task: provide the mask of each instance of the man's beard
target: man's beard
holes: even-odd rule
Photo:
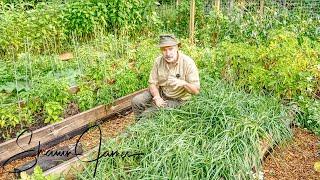
[[[164,57],[167,62],[173,62],[177,59],[174,59],[174,56],[166,56]]]

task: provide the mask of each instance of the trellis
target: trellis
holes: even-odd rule
[[[265,15],[264,14],[265,6],[270,6],[277,7],[280,9],[284,9],[293,11],[297,11],[297,10],[301,13],[306,12],[310,13],[319,18],[320,16],[320,0],[257,0],[253,1],[245,0],[210,0],[206,3],[211,4],[211,8],[215,10],[216,12],[223,13],[224,10],[227,14],[231,14],[234,8],[235,4],[243,10],[244,10],[247,4],[254,7],[261,16]],[[190,11],[189,34],[189,38],[192,45],[194,43],[195,25],[195,0],[190,0]],[[181,2],[181,0],[176,0],[177,7]]]

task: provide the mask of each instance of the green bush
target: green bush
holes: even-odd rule
[[[26,4],[0,4],[0,53],[4,54],[20,52],[28,51],[41,52],[46,51],[50,52],[59,50],[65,48],[64,46],[69,44],[70,39],[84,39],[99,34],[100,31],[104,32],[119,33],[124,32],[128,35],[133,35],[137,32],[143,32],[148,27],[154,27],[156,18],[154,11],[154,3],[149,0],[109,1],[103,0],[83,0],[79,1],[69,1],[62,3],[58,1],[37,3],[33,8],[25,10]]]
[[[219,48],[219,62],[221,69],[221,73],[223,78],[237,83],[241,87],[245,88],[249,91],[270,93],[281,99],[294,99],[300,96],[309,97],[318,90],[318,82],[320,78],[320,73],[318,69],[320,55],[318,51],[319,47],[314,46],[312,42],[308,38],[304,38],[303,44],[299,44],[298,38],[296,34],[285,31],[274,31],[271,36],[269,44],[265,45],[254,46],[243,43],[236,43],[224,42]]]

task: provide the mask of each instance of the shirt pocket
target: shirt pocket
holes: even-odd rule
[[[159,74],[158,78],[159,76],[159,86],[165,86],[168,78],[167,75],[163,74]]]

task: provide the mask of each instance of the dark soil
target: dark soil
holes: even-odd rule
[[[303,129],[297,128],[293,128],[294,136],[293,140],[286,145],[276,147],[272,153],[265,159],[264,166],[264,179],[267,180],[320,180],[320,172],[316,172],[314,169],[314,164],[320,161],[319,152],[320,152],[319,143],[320,138],[308,131]]]
[[[73,102],[72,102],[70,103],[69,103],[67,107],[64,111],[64,113],[63,117],[66,118],[70,117],[79,113],[80,113],[80,110],[77,104]]]

